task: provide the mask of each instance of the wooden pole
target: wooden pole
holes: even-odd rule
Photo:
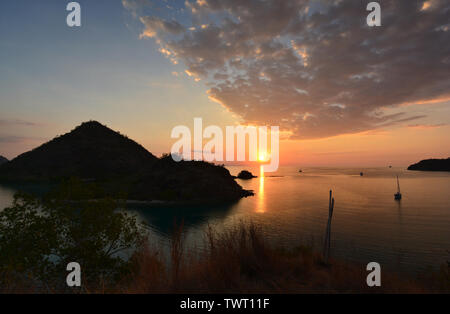
[[[332,190],[330,190],[329,205],[329,214],[327,226],[325,235],[324,248],[323,254],[325,262],[326,263],[328,263],[329,255],[330,255],[331,243],[331,225],[333,212],[334,206],[334,199],[332,196]]]

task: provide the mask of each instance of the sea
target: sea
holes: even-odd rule
[[[450,260],[450,173],[409,171],[404,168],[351,168],[313,167],[309,168],[281,167],[277,172],[262,174],[259,167],[228,166],[231,174],[236,175],[242,170],[248,170],[258,177],[250,180],[236,180],[244,189],[253,190],[255,195],[230,204],[214,205],[192,205],[188,206],[159,204],[155,205],[130,205],[126,210],[136,215],[140,222],[145,223],[151,243],[162,247],[169,246],[175,226],[183,226],[184,238],[187,246],[201,248],[204,242],[204,232],[209,226],[220,232],[243,223],[253,223],[260,227],[266,238],[275,246],[290,248],[307,245],[321,252],[329,214],[329,199],[331,190],[335,202],[331,225],[331,256],[337,259],[364,264],[376,262],[386,269],[407,273],[425,272],[439,267]],[[0,185],[0,211],[11,204],[16,189]],[[399,202],[393,198],[397,190],[397,175],[399,179],[402,198]]]

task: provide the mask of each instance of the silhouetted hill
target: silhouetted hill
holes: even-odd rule
[[[0,165],[4,164],[4,163],[8,162],[8,159],[0,155]]]
[[[4,182],[31,182],[42,183],[63,181],[68,178],[76,178],[92,183],[92,197],[97,198],[108,196],[122,196],[132,200],[148,201],[155,200],[180,201],[232,201],[250,195],[251,192],[243,190],[241,186],[236,182],[227,169],[209,163],[196,161],[184,161],[177,163],[169,156],[158,159],[139,144],[95,121],[91,121],[82,124],[69,133],[58,137],[29,152],[23,154],[9,162],[0,166],[0,180]]]
[[[82,124],[67,134],[57,137],[33,150],[22,154],[8,163],[0,166],[0,178],[4,180],[21,181],[51,181],[74,176],[84,179],[102,179],[122,176],[141,171],[145,167],[156,162],[157,158],[140,145],[124,136],[95,121],[90,121]]]
[[[448,159],[433,159],[423,160],[418,163],[409,166],[407,170],[429,171],[450,171],[450,158],[446,158]]]
[[[159,200],[180,201],[227,201],[236,200],[253,194],[252,192],[244,190],[234,179],[226,168],[202,161],[188,161],[174,162],[170,155],[162,158],[148,171],[131,183],[131,187],[129,195],[129,199],[150,200],[155,199]]]

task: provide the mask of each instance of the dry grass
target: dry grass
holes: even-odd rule
[[[325,264],[320,254],[316,253],[311,246],[300,246],[291,250],[276,248],[268,244],[260,227],[253,224],[241,224],[219,233],[210,227],[205,231],[204,244],[201,249],[186,249],[184,241],[182,225],[173,233],[169,257],[162,254],[162,250],[145,245],[132,258],[134,268],[132,274],[113,287],[105,285],[99,285],[93,289],[84,286],[80,289],[66,290],[62,293],[124,293],[128,294],[191,293],[273,293],[277,294],[312,293],[419,293],[450,292],[450,266],[444,265],[440,272],[416,280],[402,278],[394,274],[382,272],[382,287],[370,288],[366,285],[367,272],[365,266],[330,259],[329,264]],[[20,282],[13,279],[3,278],[3,282],[11,283],[0,288],[0,293],[56,293],[51,288],[29,284],[27,280]]]
[[[210,226],[205,233],[205,244],[203,249],[189,254],[184,249],[182,233],[180,228],[173,236],[170,263],[165,262],[157,252],[147,249],[140,252],[134,257],[136,268],[133,276],[116,291],[120,293],[418,293],[431,292],[425,284],[401,278],[393,274],[382,273],[382,287],[370,288],[366,285],[367,272],[364,265],[359,265],[330,260],[330,264],[325,264],[321,256],[313,251],[311,247],[300,246],[292,250],[277,249],[268,244],[259,228],[253,224],[243,224],[218,234]]]

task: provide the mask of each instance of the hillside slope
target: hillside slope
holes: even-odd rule
[[[139,144],[95,121],[91,121],[81,124],[69,133],[58,137],[32,150],[21,155],[0,167],[0,178],[4,180],[19,181],[48,181],[75,176],[85,179],[102,179],[121,176],[141,171],[143,167],[148,167],[158,159]]]
[[[450,171],[450,158],[446,158],[448,159],[431,159],[423,160],[415,164],[409,166],[407,170],[428,171]]]

